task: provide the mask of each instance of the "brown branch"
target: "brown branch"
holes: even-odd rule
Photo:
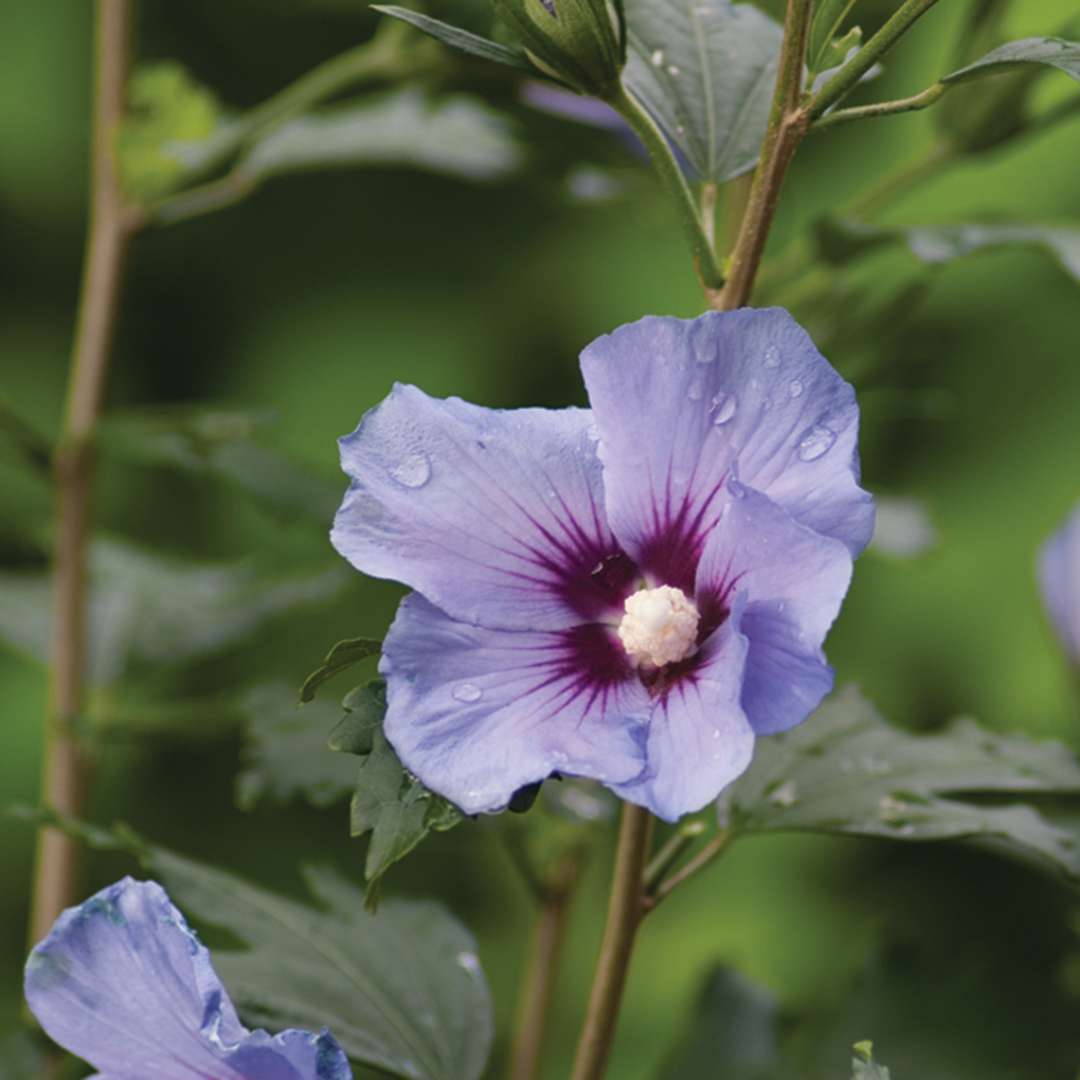
[[[101,408],[128,244],[138,219],[124,204],[113,154],[114,135],[123,114],[129,63],[133,0],[96,0],[92,169],[90,218],[63,430],[54,463],[57,505],[57,529],[54,555],[51,658],[42,801],[64,814],[78,817],[84,806],[90,781],[90,761],[75,726],[83,703],[87,646],[86,619],[87,600],[86,571],[88,527],[93,475],[92,438]],[[39,835],[30,930],[32,941],[40,940],[63,909],[78,899],[78,848],[75,840],[49,828]]]

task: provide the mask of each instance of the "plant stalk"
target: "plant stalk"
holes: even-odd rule
[[[919,93],[905,98],[837,110],[823,116],[811,125],[810,132],[819,132],[854,121],[888,115],[900,114],[924,109],[936,103],[949,89],[949,84],[938,82]]]
[[[601,1080],[605,1072],[613,1042],[635,936],[645,910],[644,876],[654,821],[649,811],[630,803],[624,803],[606,924],[584,1024],[578,1045],[571,1080]]]
[[[731,310],[744,306],[748,302],[788,168],[809,124],[809,113],[800,104],[805,59],[812,5],[810,0],[788,0],[778,76],[760,159],[754,177],[737,239],[730,258],[727,283],[712,305],[719,310]]]
[[[567,929],[571,903],[581,871],[581,852],[577,850],[568,853],[561,859],[547,884],[533,929],[526,977],[519,1006],[511,1059],[510,1080],[534,1080],[538,1077],[544,1048],[548,1014]]]
[[[53,565],[52,633],[41,801],[65,815],[79,817],[87,797],[91,778],[90,758],[75,727],[83,703],[87,645],[86,621],[87,609],[86,561],[93,474],[92,440],[101,408],[128,246],[137,220],[124,204],[113,154],[113,139],[122,115],[129,68],[134,0],[96,0],[95,13],[93,135],[90,216],[65,415],[54,467],[57,507],[57,526]],[[35,942],[43,937],[62,910],[79,899],[78,843],[54,829],[43,829],[39,834],[29,933]]]
[[[817,119],[833,104],[846,96],[881,58],[911,27],[918,19],[936,4],[939,0],[905,0],[891,17],[813,97],[808,107],[811,120]]]

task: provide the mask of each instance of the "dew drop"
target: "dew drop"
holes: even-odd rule
[[[690,401],[697,401],[702,398],[704,390],[702,382],[700,380],[696,380],[691,383],[687,395]]]
[[[474,684],[467,682],[456,685],[452,691],[452,697],[459,702],[470,703],[477,701],[482,697],[482,690]]]
[[[832,447],[836,440],[836,433],[827,427],[820,425],[815,425],[805,433],[798,446],[798,458],[805,462],[813,461],[821,457]]]
[[[681,69],[675,65],[669,65],[667,69],[668,73],[673,77],[677,77],[681,74]]]
[[[658,67],[662,65],[664,61],[664,54],[662,49],[656,49],[651,55],[650,60],[653,65]]]
[[[476,954],[468,951],[460,951],[456,957],[458,965],[472,975],[478,975],[481,970],[479,959]]]
[[[779,351],[776,346],[771,345],[766,348],[764,355],[764,366],[769,369],[775,369],[779,367],[781,362]]]
[[[427,483],[431,475],[431,465],[427,456],[420,452],[407,455],[389,467],[388,472],[393,480],[405,487],[415,489],[422,487]]]
[[[796,379],[789,384],[789,391],[790,397],[794,399],[800,397],[804,391],[804,385],[800,380]]]
[[[715,426],[722,426],[726,424],[734,417],[737,407],[737,398],[732,394],[719,393],[711,400],[712,421]]]

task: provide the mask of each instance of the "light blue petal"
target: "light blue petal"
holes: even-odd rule
[[[693,662],[692,671],[674,681],[669,691],[655,698],[649,724],[647,771],[634,782],[613,787],[623,798],[643,806],[668,822],[703,808],[746,769],[752,757],[754,733],[739,701],[748,644],[739,629],[743,599],[739,594],[731,599],[731,610],[725,622],[705,640]]]
[[[620,606],[624,593],[605,587],[605,571],[618,549],[603,515],[602,478],[589,412],[577,409],[497,411],[459,401],[432,399],[414,387],[397,385],[386,400],[367,414],[353,434],[340,440],[342,467],[353,481],[332,527],[332,544],[358,569],[373,576],[398,580],[412,587],[452,617],[494,629],[555,630],[593,619]]]
[[[819,534],[795,521],[788,512],[766,497],[735,482],[720,522],[709,538],[698,572],[698,595],[718,594],[735,587],[746,595],[746,605],[740,628],[750,643],[741,702],[757,735],[782,732],[804,721],[833,686],[833,676],[822,651],[824,640],[840,609],[852,576],[852,556],[842,543]]]
[[[264,1032],[249,1033],[240,1023],[231,1002],[211,964],[209,956],[159,884],[125,878],[60,916],[47,937],[32,952],[26,966],[25,992],[28,1003],[45,1031],[56,1043],[97,1068],[103,1080],[283,1080],[348,1080],[348,1071],[342,1073],[340,1051],[329,1037],[291,1031],[273,1039]],[[336,1060],[325,1039],[338,1051]]]
[[[872,500],[858,485],[858,411],[852,388],[838,376],[787,312],[776,308],[706,314],[694,320],[650,316],[596,340],[582,352],[582,367],[600,437],[609,524],[627,552],[656,579],[688,589],[706,537],[717,520],[725,483],[733,477],[771,497],[803,525],[844,542],[855,555],[867,544],[873,529]]]
[[[385,642],[381,670],[387,678],[388,709],[383,729],[405,766],[430,788],[470,814],[503,810],[516,790],[556,772],[614,783],[629,780],[642,772],[649,698],[609,628],[594,625],[561,632],[497,631],[455,621],[415,593],[403,601]]]

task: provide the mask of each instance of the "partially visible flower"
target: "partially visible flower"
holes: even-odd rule
[[[1073,663],[1080,667],[1080,502],[1059,530],[1050,537],[1041,549],[1038,562],[1038,575],[1046,608],[1066,650]]]
[[[873,533],[873,502],[858,484],[855,396],[786,311],[745,309],[687,320],[649,317],[595,341],[581,356],[592,409],[495,411],[399,385],[341,444],[343,467],[353,481],[335,521],[331,540],[359,570],[411,585],[384,644],[380,668],[387,680],[386,735],[408,769],[469,814],[501,810],[517,790],[558,773],[592,778],[670,821],[707,804],[749,764],[755,737],[788,729],[804,720],[833,685],[821,646],[849,584],[853,560]]]
[[[61,915],[46,938],[32,950],[25,972],[25,998],[44,1030],[57,1044],[98,1068],[97,1080],[352,1080],[346,1055],[326,1029],[320,1035],[292,1029],[273,1036],[262,1030],[249,1031],[241,1025],[228,995],[212,967],[208,954],[159,884],[125,878]]]

